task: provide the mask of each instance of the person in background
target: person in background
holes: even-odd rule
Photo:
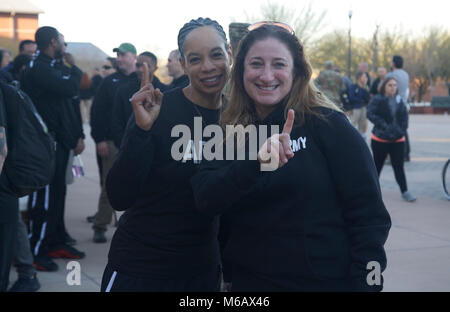
[[[91,87],[90,92],[92,97],[95,97],[95,95],[103,79],[100,69],[96,67],[97,68],[94,68],[91,79]]]
[[[82,123],[85,124],[89,124],[89,119],[91,106],[92,104],[92,92],[91,94],[92,83],[91,79],[88,74],[89,73],[84,72],[83,73],[80,85],[80,93],[79,97],[80,101],[80,108],[82,119]]]
[[[379,92],[379,88],[381,84],[385,78],[387,73],[386,68],[382,67],[380,67],[377,69],[377,73],[378,77],[374,80],[370,89],[370,94],[372,99],[376,94],[380,93]]]
[[[351,110],[349,115],[351,122],[356,129],[360,132],[364,139],[366,138],[367,122],[366,112],[367,110],[367,106],[370,100],[370,96],[368,91],[366,87],[367,81],[367,76],[360,70],[356,75],[356,83],[352,84],[348,92],[349,99]]]
[[[128,83],[119,87],[117,91],[114,99],[111,126],[112,135],[115,146],[119,149],[123,138],[128,121],[133,112],[130,100],[134,93],[140,90],[140,84],[144,78],[144,63],[146,63],[148,68],[148,81],[152,84],[155,89],[158,88],[163,93],[169,89],[167,85],[161,83],[157,76],[154,75],[157,68],[157,57],[152,53],[147,51],[140,54],[137,59],[136,66],[136,74],[138,79],[131,81]]]
[[[8,100],[5,90],[9,90],[13,94],[12,87],[1,81],[0,82],[0,167],[0,252],[0,292],[4,292],[7,290],[9,282],[9,276],[14,253],[14,249],[15,237],[17,229],[18,206],[18,202],[17,198],[10,189],[8,180],[3,169],[8,152],[8,142],[7,131],[9,134],[9,129],[8,119],[12,118],[12,116],[6,116],[10,110],[6,106],[13,101]]]
[[[37,50],[37,45],[34,41],[30,40],[24,40],[19,43],[19,54],[23,54],[27,55],[31,58],[33,58],[34,57]]]
[[[7,51],[9,55],[5,55],[5,58],[3,58],[3,54],[0,50],[0,64],[6,62],[8,63],[2,67],[0,71],[0,79],[5,82],[10,84],[14,81],[18,81],[13,72],[14,61],[11,61],[12,55],[11,57],[11,52]],[[19,43],[19,54],[15,58],[20,62],[24,60],[24,56],[28,56],[31,60],[33,58],[36,52],[37,46],[35,42],[31,40],[24,40]],[[17,66],[15,70],[17,73]],[[20,57],[17,59],[19,55]]]
[[[111,223],[113,214],[113,210],[107,197],[104,182],[109,171],[117,157],[118,149],[115,145],[112,129],[112,118],[114,98],[119,87],[133,81],[137,81],[136,68],[136,48],[131,43],[122,43],[118,48],[114,48],[113,52],[117,53],[117,64],[118,70],[104,78],[96,94],[91,110],[90,123],[91,121],[91,135],[96,144],[96,151],[101,160],[101,174],[100,179],[101,187],[101,191],[98,202],[97,212],[93,219],[93,241],[96,243],[103,243],[107,240],[105,234],[107,225]]]
[[[33,264],[34,259],[32,254],[28,237],[28,230],[22,218],[20,210],[17,211],[19,212],[17,230],[14,252],[14,260],[13,262],[17,272],[18,278],[8,291],[11,292],[33,292],[40,289],[40,284],[38,279],[36,270]],[[24,70],[32,58],[29,54],[20,54],[14,58],[12,67],[10,71],[14,79],[13,84],[16,88],[20,88],[20,81]]]
[[[0,70],[4,70],[10,63],[12,60],[12,56],[11,52],[5,49],[0,49]]]
[[[334,66],[334,62],[330,60],[325,63],[325,70],[320,72],[319,76],[314,80],[319,90],[323,92],[325,96],[326,96],[335,104],[342,109],[343,105],[341,102],[341,93],[345,88],[345,84],[340,74],[339,74],[333,70]]]
[[[15,82],[16,81],[17,82],[16,86],[19,87],[20,82],[23,72],[25,69],[27,65],[32,59],[33,58],[26,54],[20,54],[14,58],[12,67],[10,71]]]
[[[29,213],[31,225],[31,232],[30,243],[34,258],[35,267],[40,270],[49,271],[55,271],[59,268],[52,258],[59,258],[80,259],[84,257],[84,253],[66,244],[66,235],[62,221],[64,217],[64,210],[66,194],[66,171],[70,150],[76,145],[75,150],[82,150],[84,146],[81,138],[75,141],[68,122],[69,111],[72,107],[72,102],[67,100],[78,95],[82,72],[75,64],[74,58],[69,54],[65,54],[65,46],[64,37],[54,27],[44,26],[36,30],[35,39],[40,53],[25,69],[21,83],[22,88],[30,97],[39,113],[56,141],[55,164],[55,171],[51,183],[44,188],[30,195],[29,206]],[[67,72],[59,60],[63,58],[69,66]]]
[[[13,78],[9,70],[11,67],[11,61],[12,59],[11,52],[7,50],[1,49],[0,50],[0,81],[5,82],[3,83],[10,84],[13,80]]]
[[[371,145],[375,164],[377,169],[378,175],[380,175],[387,156],[389,154],[395,177],[400,189],[402,198],[406,201],[413,202],[417,198],[408,191],[406,178],[404,168],[404,152],[405,136],[408,122],[407,109],[402,97],[398,95],[397,80],[392,77],[387,77],[382,83],[380,87],[380,92],[370,101],[367,111],[367,117],[374,125],[371,136]]]
[[[105,78],[114,73],[117,72],[118,68],[117,63],[117,59],[112,57],[108,57],[105,62],[105,63],[102,67],[101,75],[104,79]]]
[[[180,57],[181,55],[178,49],[177,49],[170,52],[167,65],[168,75],[173,78],[172,82],[168,85],[167,90],[168,90],[180,87],[182,88],[186,87],[189,83],[189,77],[185,74],[180,61]]]
[[[367,78],[366,87],[369,90],[372,82],[371,77],[369,71],[369,66],[367,62],[360,62],[358,66],[358,71],[360,71],[364,73]]]
[[[92,101],[93,101],[100,86],[104,78],[105,77],[115,72],[115,68],[116,64],[115,58],[109,57],[106,60],[104,65],[102,65],[101,70],[99,68],[95,68],[91,80],[92,81],[91,86],[91,90],[90,90],[92,97]],[[99,171],[99,177],[103,176],[102,175],[101,157],[96,153],[97,166]],[[88,222],[92,223],[95,218],[95,214],[86,218]],[[100,186],[101,188],[102,182],[99,178]],[[89,119],[90,117],[90,110],[89,112]],[[91,108],[92,106],[92,102],[91,103]]]
[[[108,77],[110,75],[114,74],[117,70],[117,63],[116,58],[112,57],[107,57],[104,63],[101,68],[100,75],[94,75],[92,87],[93,87],[92,93],[95,99],[98,90],[104,78]],[[100,180],[99,178],[100,188],[103,184],[102,175],[102,159],[96,150],[96,157],[99,174]],[[96,214],[87,216],[86,220],[90,223],[94,221]],[[92,110],[92,105],[91,108]]]
[[[409,111],[410,107],[408,102],[409,92],[409,76],[407,72],[403,69],[404,61],[403,57],[398,55],[394,55],[391,62],[391,71],[386,76],[386,78],[392,77],[396,79],[398,86],[398,92],[401,97],[407,108],[408,116],[409,120]],[[405,145],[404,160],[408,163],[410,160],[410,154],[411,150],[410,145],[408,133],[406,128],[405,139]]]

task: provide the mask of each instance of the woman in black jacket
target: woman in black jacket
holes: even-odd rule
[[[389,154],[397,183],[398,183],[403,199],[409,202],[414,202],[417,198],[408,191],[404,167],[404,152],[405,136],[408,125],[408,115],[406,106],[398,94],[397,82],[395,78],[385,79],[380,87],[380,93],[373,98],[368,106],[367,117],[374,125],[371,137],[371,145],[374,159],[378,174],[380,174],[387,156]]]
[[[217,124],[222,104],[222,90],[228,78],[231,56],[228,52],[226,34],[216,21],[200,18],[183,25],[178,36],[178,44],[184,69],[190,79],[190,84],[183,89],[179,88],[163,94],[148,83],[148,72],[143,74],[142,87],[131,99],[135,119],[130,120],[117,159],[106,180],[107,194],[114,210],[124,211],[111,243],[108,259],[102,282],[102,291],[218,291],[220,284],[220,260],[217,236],[217,218],[204,215],[197,211],[189,181],[198,168],[199,159],[191,154],[198,155],[198,149],[193,148],[201,143],[195,139],[194,124],[201,131],[210,124]],[[179,139],[173,135],[174,130],[181,128],[194,135],[195,144],[190,144],[180,160],[171,148]],[[195,117],[201,117],[203,124],[196,121]]]
[[[227,159],[203,162],[200,170],[191,180],[198,209],[212,215],[227,213],[231,218],[230,235],[225,248],[225,256],[232,264],[232,291],[378,291],[382,289],[382,271],[387,266],[384,245],[391,225],[389,215],[383,203],[376,170],[369,149],[357,131],[339,109],[319,92],[311,81],[312,68],[307,61],[300,43],[287,24],[264,22],[250,26],[250,32],[242,39],[232,72],[230,101],[220,119],[223,129],[230,125],[241,125],[245,127],[259,126],[259,150],[250,149],[256,137],[250,133],[247,140],[241,140],[239,147],[246,147],[245,160],[230,160],[232,153],[226,153]],[[283,131],[266,138],[263,125],[268,129],[276,126]],[[224,151],[233,136],[227,132]]]

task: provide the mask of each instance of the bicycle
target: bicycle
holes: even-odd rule
[[[450,157],[445,164],[442,171],[442,184],[444,195],[449,201],[450,199],[450,168],[449,170],[450,164]]]

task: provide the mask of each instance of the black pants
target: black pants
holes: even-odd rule
[[[209,271],[191,278],[165,279],[161,279],[137,278],[121,273],[120,270],[115,270],[108,265],[107,264],[102,279],[101,292],[218,292],[220,289],[220,266]]]
[[[96,157],[99,173],[99,174],[100,187],[102,187],[103,183],[102,176],[102,159],[98,153],[96,149]]]
[[[404,170],[404,142],[392,143],[385,143],[372,140],[371,143],[372,150],[377,171],[379,176],[383,167],[385,161],[388,154],[390,155],[391,162],[394,172],[395,178],[399,186],[402,193],[407,191],[407,185],[406,178]]]
[[[12,223],[0,223],[0,292],[6,291],[8,286],[9,280],[9,275],[14,254],[15,247],[18,222]]]
[[[406,130],[405,135],[405,145],[404,145],[405,147],[404,152],[405,152],[404,157],[405,161],[407,158],[409,161],[410,157],[410,145],[408,133]]]
[[[69,154],[69,150],[61,144],[57,144],[55,159],[55,173],[52,182],[44,188],[34,193],[30,196],[29,203],[30,230],[31,232],[30,245],[33,255],[37,256],[50,250],[55,246],[64,243],[65,239],[64,213],[65,207],[66,185],[66,170]]]

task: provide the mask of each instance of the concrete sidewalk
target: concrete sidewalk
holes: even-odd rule
[[[450,201],[419,197],[415,203],[409,203],[402,200],[399,192],[383,188],[383,199],[392,219],[392,227],[385,247],[388,261],[387,268],[384,273],[385,283],[384,291],[450,291]]]
[[[412,161],[406,164],[408,184],[418,199],[415,203],[407,203],[402,200],[393,176],[392,168],[386,165],[380,178],[384,202],[391,215],[393,225],[386,246],[388,265],[384,274],[385,282],[385,291],[450,291],[450,202],[444,199],[439,188],[439,171],[442,166],[442,159],[450,157],[450,118],[437,115],[428,116],[411,115],[410,131],[412,150]],[[100,290],[101,278],[106,264],[110,241],[115,229],[111,225],[107,233],[108,244],[94,244],[92,240],[93,232],[90,224],[86,220],[86,216],[95,213],[100,192],[93,140],[89,136],[86,141],[86,150],[82,155],[85,167],[86,176],[75,180],[74,184],[69,186],[66,204],[66,222],[69,233],[79,242],[75,247],[86,253],[86,258],[79,261],[81,268],[81,285],[69,286],[65,280],[70,270],[65,269],[70,260],[56,260],[60,268],[58,272],[49,273],[37,272],[42,287],[40,291],[83,292],[96,292]],[[14,282],[17,276],[13,267],[9,281]],[[86,126],[85,133],[89,135],[90,131]]]

